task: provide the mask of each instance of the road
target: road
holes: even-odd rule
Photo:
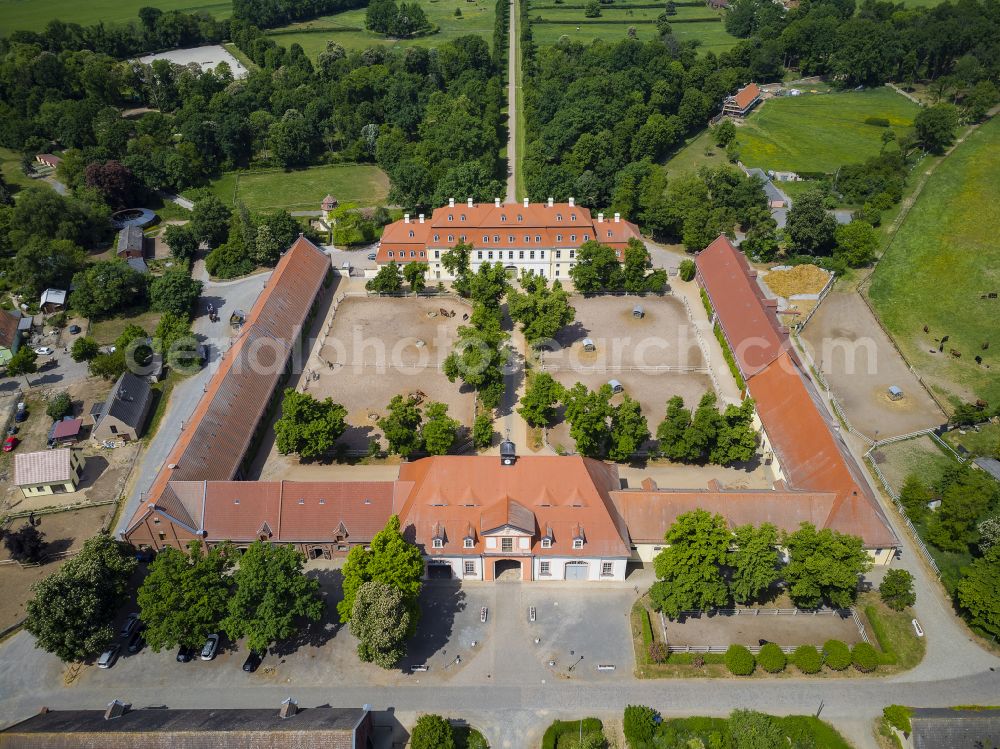
[[[507,154],[508,168],[507,189],[505,203],[517,203],[516,184],[516,171],[518,163],[516,146],[517,142],[517,89],[520,83],[518,79],[517,48],[517,30],[518,8],[517,3],[513,0],[510,4],[509,23],[508,80],[508,135]]]
[[[190,416],[202,395],[204,387],[217,369],[222,355],[231,345],[231,329],[228,323],[228,313],[235,309],[250,310],[271,274],[263,273],[232,281],[205,283],[193,329],[196,336],[210,346],[209,363],[197,373],[182,380],[173,388],[167,408],[152,439],[148,442],[140,456],[135,481],[119,520],[118,532],[123,531],[139,506],[141,494],[147,491],[170,452],[184,423]],[[209,302],[223,313],[215,324],[208,319],[207,308]]]

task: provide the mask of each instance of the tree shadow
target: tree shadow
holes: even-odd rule
[[[399,665],[404,671],[415,665],[425,664],[431,657],[448,645],[452,637],[456,615],[466,609],[466,596],[459,581],[453,580],[425,581],[419,600],[421,616],[415,635],[408,644],[407,652]]]
[[[588,328],[578,321],[574,322],[560,329],[553,338],[561,347],[569,347],[574,343],[588,336],[590,332]]]
[[[87,489],[93,486],[98,480],[108,466],[108,461],[102,455],[87,457],[83,474],[77,488],[78,491]]]
[[[337,441],[337,447],[342,445],[351,450],[364,450],[368,449],[371,439],[375,432],[375,425],[363,425],[357,426],[349,424]]]
[[[305,573],[307,577],[318,580],[325,607],[321,619],[316,622],[303,621],[302,625],[292,637],[276,643],[269,649],[270,653],[278,657],[284,657],[292,654],[302,647],[321,647],[331,640],[342,628],[336,606],[343,597],[343,575],[340,569],[307,569]]]

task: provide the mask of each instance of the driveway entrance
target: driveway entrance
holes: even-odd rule
[[[565,565],[565,571],[564,578],[567,580],[587,580],[589,577],[589,564],[585,561],[568,561]]]
[[[497,560],[494,564],[494,581],[519,582],[522,580],[522,563],[517,560],[512,560],[507,559],[503,560]]]

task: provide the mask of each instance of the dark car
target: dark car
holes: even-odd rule
[[[176,661],[183,663],[190,662],[195,657],[195,649],[187,646],[181,646],[178,651],[176,657]]]
[[[143,627],[137,627],[128,640],[127,649],[130,654],[134,654],[138,652],[143,648],[145,644],[143,636]]]
[[[252,673],[256,671],[262,661],[264,656],[264,652],[251,650],[242,666],[243,672]]]
[[[15,422],[20,423],[24,422],[28,417],[28,410],[20,410],[15,413]]]
[[[79,325],[74,324],[69,326],[69,332],[72,334],[78,334],[82,331]]]

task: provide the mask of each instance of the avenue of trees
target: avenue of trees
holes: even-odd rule
[[[798,531],[782,533],[772,525],[744,526],[731,530],[723,516],[697,509],[679,516],[664,535],[668,546],[653,559],[657,582],[651,587],[650,596],[655,608],[674,618],[684,611],[724,607],[731,601],[742,604],[766,600],[774,584],[782,579],[795,606],[813,608],[823,605],[841,608],[850,606],[856,598],[859,576],[870,569],[871,561],[859,538],[827,529],[818,530],[810,523],[802,523]],[[787,551],[788,561],[783,565],[778,550],[779,545]]]

